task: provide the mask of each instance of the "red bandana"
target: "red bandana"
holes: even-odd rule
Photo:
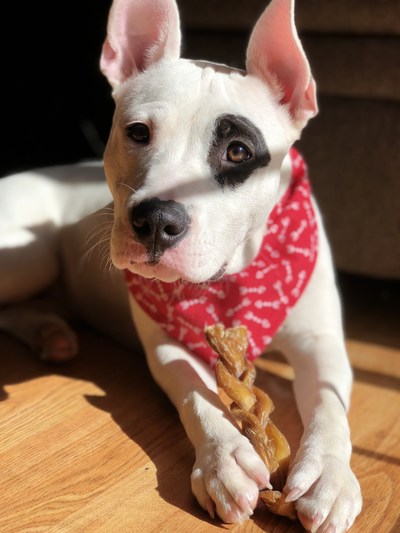
[[[311,199],[311,190],[305,163],[301,155],[293,147],[290,151],[292,167],[291,183],[281,200],[274,208],[267,222],[267,231],[258,254],[249,266],[239,273],[225,276],[221,279],[206,286],[189,284],[182,282],[168,283],[144,278],[126,271],[125,275],[129,290],[142,309],[171,336],[182,343],[193,352],[206,360],[210,365],[214,365],[216,360],[215,354],[204,339],[204,326],[219,322],[229,327],[241,324],[247,326],[249,337],[248,358],[255,359],[265,349],[291,309],[300,297],[310,278],[316,261],[318,242],[316,221]]]

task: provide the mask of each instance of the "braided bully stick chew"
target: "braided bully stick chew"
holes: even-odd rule
[[[294,519],[298,518],[292,502],[285,502],[285,496],[279,491],[283,489],[287,475],[290,459],[290,447],[284,436],[269,418],[274,406],[270,397],[260,389],[254,386],[256,371],[254,365],[246,359],[248,344],[247,328],[243,326],[225,329],[221,323],[205,328],[205,335],[208,342],[218,356],[215,369],[219,395],[221,399],[229,409],[242,432],[249,440],[266,465],[270,473],[270,480],[274,490],[261,490],[260,498],[271,512]]]

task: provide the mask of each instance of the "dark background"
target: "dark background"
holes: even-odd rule
[[[110,128],[114,106],[110,87],[100,71],[99,64],[102,45],[106,35],[107,19],[112,0],[71,0],[67,2],[22,0],[7,6],[7,10],[1,13],[3,27],[0,33],[1,97],[1,116],[2,132],[0,144],[0,177],[9,173],[41,166],[71,163],[84,159],[101,158]],[[196,46],[191,45],[191,37],[184,33],[185,25],[183,20],[183,37],[182,54],[186,57],[206,57],[204,50],[208,40],[206,31],[196,33]],[[212,49],[210,59],[223,60],[223,55],[219,49]],[[245,32],[240,60],[243,60],[247,36]],[[190,2],[186,2],[186,11],[191,8]]]
[[[70,0],[66,2],[36,2],[23,0],[22,2],[13,2],[2,15],[2,29],[0,37],[1,65],[1,109],[2,139],[0,143],[0,175],[37,166],[72,162],[82,159],[101,157],[110,126],[113,109],[111,90],[99,70],[99,60],[103,41],[105,37],[107,18],[111,0]]]

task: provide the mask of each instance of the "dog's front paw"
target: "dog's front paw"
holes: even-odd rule
[[[196,449],[196,459],[191,478],[193,492],[202,507],[214,518],[214,508],[223,521],[229,523],[241,522],[253,514],[253,510],[257,505],[259,490],[269,485],[269,475],[268,470],[255,451],[246,437],[237,431],[225,435],[224,440],[209,442],[200,449]]]
[[[341,533],[348,530],[361,510],[362,504],[362,498],[359,484],[347,461],[334,455],[317,455],[309,451],[300,450],[289,475],[284,491],[288,495],[287,499],[294,501],[300,519],[305,529],[322,533]]]

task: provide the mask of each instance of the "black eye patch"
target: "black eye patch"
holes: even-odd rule
[[[261,131],[249,120],[243,116],[230,114],[224,114],[216,119],[208,156],[208,162],[211,168],[216,181],[222,186],[227,186],[233,188],[245,182],[248,177],[257,169],[268,165],[271,159],[265,140]]]

